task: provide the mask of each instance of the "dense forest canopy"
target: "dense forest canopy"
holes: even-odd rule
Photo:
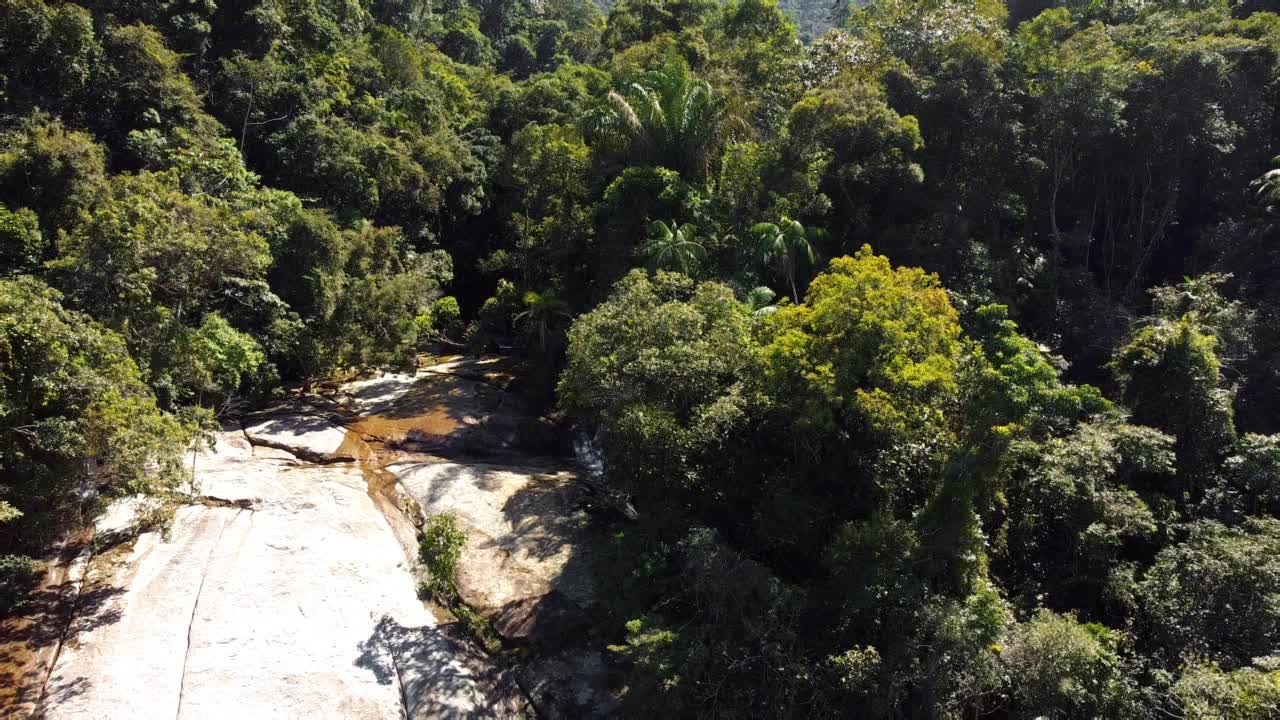
[[[178,491],[184,481],[180,455],[247,403],[352,369],[408,366],[430,342],[520,355],[529,402],[562,412],[600,440],[612,484],[630,495],[640,519],[617,526],[599,569],[612,588],[600,642],[627,668],[626,711],[637,716],[965,718],[1279,718],[1280,708],[1280,157],[1280,18],[1266,1],[881,0],[832,8],[803,2],[804,36],[775,0],[620,0],[604,12],[591,0],[226,0],[218,2],[0,0],[0,598],[13,604],[40,569],[30,556],[94,512],[101,496]]]

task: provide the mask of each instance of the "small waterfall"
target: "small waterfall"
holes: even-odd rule
[[[576,434],[573,443],[576,460],[584,474],[583,479],[587,485],[601,494],[608,503],[630,520],[636,520],[639,516],[627,495],[613,488],[607,480],[604,456],[600,448],[602,431],[598,429],[594,436],[589,436],[586,432],[580,431]]]
[[[598,484],[604,484],[605,472],[605,465],[602,451],[600,450],[598,440],[601,432],[597,431],[595,438],[588,436],[584,431],[579,431],[574,438],[574,451],[577,462],[588,477],[589,481]]]

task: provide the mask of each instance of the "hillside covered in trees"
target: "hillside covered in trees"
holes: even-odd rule
[[[775,0],[619,0],[605,15],[592,0],[199,0],[0,0],[0,604],[20,608],[48,545],[88,520],[110,496],[179,492],[184,456],[224,420],[273,395],[362,369],[407,367],[431,344],[518,356],[524,397],[601,447],[610,484],[629,496],[638,519],[617,519],[598,571],[611,589],[598,637],[626,673],[625,712],[636,717],[1097,718],[1280,718],[1280,157],[1280,19],[1264,1],[877,0],[837,11],[838,28],[805,42]]]

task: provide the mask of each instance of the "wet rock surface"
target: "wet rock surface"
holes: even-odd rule
[[[550,459],[541,450],[556,443],[557,425],[528,414],[505,388],[511,380],[502,360],[454,358],[409,374],[377,376],[335,387],[327,396],[302,396],[245,417],[242,424],[218,434],[216,449],[196,455],[188,505],[178,508],[169,532],[130,533],[136,505],[120,501],[97,522],[97,541],[68,556],[56,590],[76,597],[67,621],[34,647],[42,652],[23,684],[24,714],[36,709],[48,718],[223,717],[407,718],[531,716],[568,717],[604,716],[616,709],[614,675],[606,657],[586,649],[596,597],[590,548],[602,529],[583,509],[582,490],[567,459]],[[417,596],[416,530],[426,518],[446,511],[456,516],[468,535],[456,578],[461,600],[490,623],[518,659],[486,656],[458,623],[440,622]]]
[[[453,513],[467,534],[455,579],[461,601],[482,616],[508,645],[527,648],[518,670],[523,688],[533,697],[540,714],[550,717],[604,717],[616,710],[616,677],[606,657],[585,649],[596,601],[591,549],[603,531],[596,519],[585,512],[584,489],[568,459],[548,456],[551,451],[572,446],[566,433],[547,419],[531,416],[505,388],[507,380],[500,359],[456,358],[423,368],[415,375],[386,375],[344,385],[334,400],[352,415],[345,428],[388,449],[382,462],[423,518],[442,513]]]

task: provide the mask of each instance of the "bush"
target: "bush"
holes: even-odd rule
[[[1229,527],[1214,521],[1200,520],[1186,527],[1186,540],[1161,549],[1139,586],[1139,602],[1144,612],[1149,639],[1170,663],[1188,655],[1219,663],[1229,670],[1248,664],[1255,658],[1271,655],[1280,642],[1280,521],[1274,518],[1249,518],[1239,526]]]
[[[1186,718],[1258,720],[1280,716],[1280,672],[1272,669],[1244,668],[1227,673],[1210,663],[1199,663],[1188,666],[1172,689]]]
[[[447,603],[453,602],[456,598],[456,587],[454,583],[454,575],[466,537],[465,532],[461,529],[455,516],[447,512],[431,517],[424,526],[419,542],[419,557],[427,567],[430,576],[424,584],[431,595]]]
[[[0,554],[0,608],[20,608],[23,600],[35,585],[43,569],[43,565],[32,558],[25,556]],[[0,524],[16,519],[23,514],[5,501],[0,500]]]
[[[1028,622],[1014,627],[1007,638],[1002,655],[1011,680],[1015,703],[1025,717],[1126,717],[1131,708],[1132,694],[1121,666],[1116,633],[1100,625],[1079,623],[1074,617],[1042,610]]]
[[[18,609],[24,604],[24,600],[37,583],[44,568],[43,563],[27,556],[15,555],[0,555],[0,608]]]
[[[452,296],[445,296],[434,301],[431,306],[430,311],[434,331],[437,335],[445,337],[456,337],[462,327],[460,306],[456,298]]]

